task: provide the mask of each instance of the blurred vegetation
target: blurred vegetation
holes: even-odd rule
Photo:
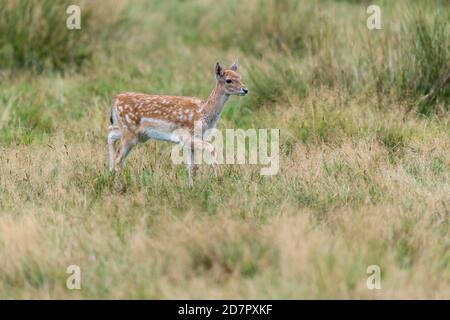
[[[155,37],[152,42],[153,48],[178,45],[176,39],[180,38],[187,47],[205,46],[241,52],[252,67],[250,78],[256,90],[252,98],[247,100],[248,104],[259,107],[262,101],[273,102],[272,97],[278,97],[296,92],[303,96],[308,86],[326,86],[353,91],[367,88],[379,95],[392,94],[407,102],[421,113],[428,115],[443,108],[448,111],[449,92],[448,85],[437,92],[434,100],[419,104],[420,98],[427,94],[440,78],[450,71],[450,10],[446,1],[402,1],[394,3],[382,2],[382,30],[369,31],[365,27],[364,2],[321,1],[315,2],[293,0],[279,1],[245,1],[229,0],[226,5],[213,6],[207,1],[153,1],[142,4],[149,14],[145,26]],[[94,1],[81,1],[83,30],[68,30],[65,26],[67,1],[33,0],[11,0],[0,7],[0,68],[20,68],[38,70],[53,69],[61,71],[74,67],[79,68],[101,50],[112,51],[115,44],[109,40],[112,36],[116,41],[123,40],[118,36],[134,31],[129,24],[129,10],[124,3],[116,6],[108,2]]]
[[[449,212],[450,148],[449,86],[436,86],[447,71],[450,58],[450,1],[376,1],[381,7],[382,30],[366,29],[368,1],[346,0],[293,1],[258,0],[238,1],[107,0],[69,1],[82,5],[82,30],[68,31],[65,26],[67,1],[0,0],[0,229],[0,298],[365,298],[448,298],[450,290]],[[250,95],[229,98],[217,128],[280,128],[280,173],[272,177],[261,176],[258,165],[225,165],[223,180],[216,179],[207,166],[201,168],[197,185],[188,190],[186,169],[170,162],[170,144],[151,141],[134,149],[122,174],[113,177],[108,173],[106,137],[112,96],[125,91],[206,97],[214,86],[214,64],[219,60],[225,67],[238,57],[241,73]],[[82,290],[66,290],[66,267],[78,263],[82,269]],[[367,265],[378,264],[382,270],[382,290],[366,290]],[[432,91],[432,99],[423,99]]]
[[[0,68],[29,69],[39,72],[48,69],[63,71],[67,68],[80,68],[93,54],[97,46],[101,46],[110,34],[124,23],[126,15],[114,14],[117,9],[107,2],[97,1],[73,1],[65,0],[61,1],[43,0],[2,0],[0,4]],[[66,10],[72,4],[79,5],[81,9],[82,30],[69,30],[66,26],[67,17]]]
[[[433,103],[419,105],[420,98],[428,93],[434,84],[450,70],[450,11],[448,1],[415,1],[381,2],[382,30],[369,31],[365,25],[365,1],[350,1],[355,4],[349,5],[342,1],[317,1],[313,2],[292,0],[280,1],[251,1],[243,2],[231,0],[224,6],[212,6],[206,1],[198,1],[178,3],[172,2],[167,5],[157,4],[154,9],[166,11],[164,24],[171,26],[171,32],[179,37],[189,46],[211,46],[226,50],[232,49],[241,51],[253,65],[251,76],[253,86],[264,89],[256,92],[255,100],[247,99],[254,106],[261,106],[261,101],[274,102],[270,97],[296,92],[303,94],[306,85],[335,87],[352,91],[368,88],[378,95],[392,94],[414,107],[421,113],[428,115],[442,108],[448,110],[450,90],[448,86],[439,91]]]

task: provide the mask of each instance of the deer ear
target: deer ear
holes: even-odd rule
[[[215,75],[217,80],[221,78],[223,75],[223,69],[220,65],[218,61],[216,64],[215,71]]]
[[[238,67],[238,61],[239,60],[235,59],[230,68],[231,70],[236,71],[237,71]]]

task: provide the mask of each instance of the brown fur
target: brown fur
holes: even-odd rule
[[[194,122],[200,120],[207,122],[207,120],[216,117],[217,113],[221,112],[220,99],[224,94],[232,94],[240,91],[243,86],[241,78],[237,73],[232,70],[223,70],[223,78],[217,81],[216,86],[211,94],[207,99],[202,101],[201,98],[181,96],[151,95],[143,93],[128,92],[117,95],[114,100],[113,108],[118,116],[119,125],[136,134],[143,118],[149,118],[163,120],[171,122],[180,128],[193,129]],[[229,79],[233,81],[230,85],[225,82]],[[204,124],[208,127],[208,122]]]

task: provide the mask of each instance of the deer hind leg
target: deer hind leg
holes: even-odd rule
[[[119,152],[116,149],[117,142],[120,138],[121,140],[122,135],[118,127],[116,126],[111,126],[109,127],[108,140],[109,160],[109,170],[111,173],[114,169],[114,165],[116,157],[116,154]]]
[[[137,142],[137,138],[135,135],[131,134],[122,134],[121,139],[121,143],[120,150],[118,155],[115,159],[114,168],[113,170],[117,171],[123,168],[124,163],[126,158],[131,150],[136,144]]]

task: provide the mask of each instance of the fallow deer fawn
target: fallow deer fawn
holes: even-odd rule
[[[153,95],[132,92],[128,92],[117,95],[113,100],[108,138],[110,170],[112,172],[122,168],[126,157],[134,146],[139,142],[144,142],[149,139],[153,139],[185,144],[183,147],[189,148],[191,155],[187,165],[189,176],[189,187],[193,186],[195,174],[197,167],[193,162],[194,149],[205,150],[211,154],[214,150],[211,144],[202,139],[204,131],[215,127],[225,104],[231,94],[245,96],[249,90],[243,85],[241,77],[237,72],[238,67],[236,60],[229,69],[223,69],[218,62],[215,68],[216,85],[206,101],[193,97]],[[191,134],[190,144],[185,139],[176,133],[176,129],[187,129]],[[194,124],[200,120],[202,131],[202,136],[193,136],[194,130]],[[120,139],[120,148],[116,148],[116,143]],[[215,168],[219,170],[217,162]]]

